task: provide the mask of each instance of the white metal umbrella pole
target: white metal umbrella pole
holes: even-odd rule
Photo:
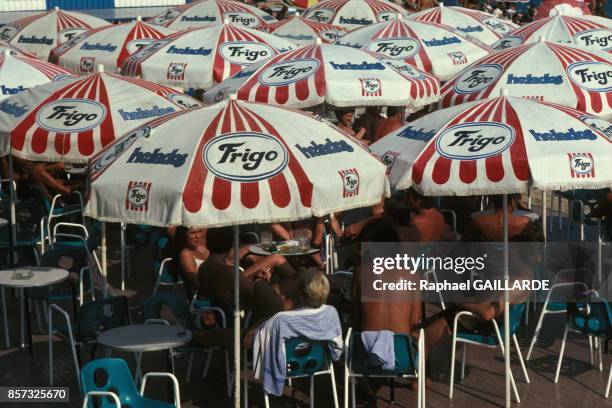
[[[546,191],[542,191],[542,229],[544,241],[545,244],[547,241],[547,193]]]
[[[239,230],[239,226],[233,226],[234,242],[234,408],[241,408],[240,397],[240,342],[241,338],[240,333],[240,321],[241,315],[239,298],[240,299],[239,291],[240,275],[239,265],[240,257]]]
[[[101,275],[102,273],[101,291],[103,299],[107,297],[107,244],[106,227],[106,223],[102,221],[101,226],[101,258],[102,256],[101,265],[102,268]]]
[[[511,405],[511,381],[510,372],[511,368],[510,363],[510,315],[509,292],[506,288],[504,291],[504,350],[505,372],[505,393],[506,407],[509,408]],[[507,288],[509,280],[509,250],[508,211],[507,194],[503,194],[503,210],[504,214],[503,219],[503,265],[504,279]]]
[[[10,212],[11,234],[11,245],[17,245],[16,228],[17,230],[16,211],[16,193],[14,184],[13,163],[13,159],[12,154],[8,154],[9,168],[9,183],[10,205]],[[43,246],[44,248],[44,243],[41,243]]]
[[[121,252],[121,290],[124,291],[125,289],[126,263],[130,261],[126,259],[126,233],[127,223],[120,223],[120,230],[121,236],[120,234],[121,246],[120,250]]]

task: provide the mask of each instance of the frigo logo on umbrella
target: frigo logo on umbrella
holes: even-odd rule
[[[425,78],[425,75],[409,64],[402,61],[396,60],[380,60],[385,64],[393,68],[404,76],[408,78],[420,80]]]
[[[128,42],[126,46],[126,50],[130,55],[134,54],[139,51],[144,47],[150,45],[156,41],[155,39],[143,38],[141,39],[133,40]]]
[[[313,21],[322,23],[326,23],[330,22],[333,18],[335,14],[335,11],[331,9],[322,8],[320,9],[314,10],[312,13],[307,16],[307,18]]]
[[[71,27],[66,29],[65,29],[58,33],[58,43],[61,44],[74,38],[87,31],[87,29],[82,27]]]
[[[612,31],[602,28],[600,29],[595,29],[584,31],[577,33],[573,36],[573,40],[576,44],[584,47],[606,51],[612,49]]]
[[[262,85],[271,86],[279,86],[286,85],[297,82],[310,76],[317,71],[320,65],[317,59],[305,59],[291,60],[287,62],[283,61],[270,66],[260,73],[258,80]]]
[[[42,128],[51,131],[61,133],[72,133],[90,130],[100,125],[107,115],[107,111],[104,105],[96,101],[85,99],[71,98],[69,99],[63,99],[47,103],[38,110],[36,117],[36,123]]]
[[[102,172],[133,145],[135,141],[142,137],[147,137],[151,131],[151,127],[144,127],[136,130],[123,137],[113,144],[112,147],[107,148],[100,156],[93,161],[90,167],[90,174],[92,178]]]
[[[176,9],[169,9],[164,13],[154,18],[151,22],[154,24],[158,25],[162,25],[176,18],[181,12],[180,10]]]
[[[499,78],[502,72],[502,67],[497,64],[483,64],[467,70],[456,79],[453,90],[457,93],[462,94],[469,94],[479,92],[486,88]]]
[[[274,136],[266,134],[253,132],[240,132],[217,136],[210,140],[205,146],[203,153],[203,161],[207,168],[214,174],[224,180],[240,182],[254,182],[269,179],[282,172],[288,164],[289,154],[284,144]]]
[[[148,182],[144,182],[130,181],[127,188],[125,205],[127,210],[138,211],[144,212],[148,211],[148,207],[150,192],[150,190],[152,183]]]
[[[586,61],[571,64],[567,68],[568,75],[572,81],[582,88],[588,91],[601,92],[607,92],[612,90],[612,65],[606,62]]]
[[[330,29],[326,30],[323,30],[319,32],[319,36],[324,39],[330,42],[336,41],[337,40],[342,36],[342,32],[341,32],[337,30]]]
[[[515,47],[522,44],[524,40],[522,36],[508,36],[499,40],[490,46],[492,49],[498,51],[507,49]]]
[[[0,39],[1,41],[5,41],[7,42],[11,40],[19,31],[16,27],[10,26],[3,26],[5,27],[0,27]]]
[[[384,11],[380,12],[377,14],[377,18],[379,22],[389,21],[397,19],[398,12],[389,10],[388,11]]]
[[[496,33],[501,35],[505,35],[511,32],[512,30],[509,26],[492,17],[481,19],[480,22],[488,27]]]
[[[271,47],[265,44],[246,41],[239,41],[235,42],[226,42],[219,45],[219,52],[223,59],[231,63],[241,65],[249,65],[255,62],[275,55],[275,53]]]
[[[472,160],[490,157],[498,155],[504,151],[512,145],[515,139],[515,133],[514,129],[505,124],[497,122],[469,122],[451,126],[440,133],[436,140],[436,151],[442,156],[450,159],[463,160]]]
[[[570,174],[572,178],[588,178],[595,177],[595,166],[593,156],[591,153],[567,153],[569,161],[570,167]]]
[[[200,103],[196,100],[186,95],[178,93],[171,93],[165,96],[174,103],[179,106],[187,109],[194,108],[200,106]]]
[[[409,58],[415,55],[419,52],[420,46],[417,40],[410,38],[387,38],[385,39],[376,40],[367,45],[367,50],[382,54],[388,57],[402,59]]]
[[[239,24],[251,28],[257,28],[260,24],[257,18],[253,15],[249,13],[243,12],[225,12],[224,15],[224,19],[228,19],[230,23]]]

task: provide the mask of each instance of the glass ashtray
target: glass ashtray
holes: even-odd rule
[[[19,280],[26,280],[31,279],[34,275],[33,271],[29,270],[15,270],[13,274],[12,279]]]

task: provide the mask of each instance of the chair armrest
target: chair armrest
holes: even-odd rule
[[[85,238],[88,238],[89,234],[85,226],[81,224],[75,223],[63,222],[59,222],[54,225],[53,231],[53,235],[57,234],[59,232],[57,232],[60,227],[65,227],[76,228],[82,230]]]
[[[345,276],[351,278],[354,276],[353,272],[349,271],[337,271],[332,275]]]
[[[352,331],[352,327],[349,326],[345,337],[344,346],[344,358],[345,372],[348,372],[349,366],[350,368],[351,358],[351,343]]]
[[[197,308],[198,315],[198,319],[202,311],[209,311],[213,312],[218,313],[221,318],[221,327],[223,328],[227,328],[226,317],[224,312],[221,308],[217,307],[207,306],[202,306],[204,307]]]
[[[142,380],[140,390],[140,395],[144,397],[145,386],[146,388],[146,382],[149,377],[164,377],[169,378],[172,382],[174,390],[174,404],[177,408],[181,408],[179,385],[176,377],[172,373],[162,372],[151,372],[145,374]]]
[[[149,319],[145,320],[144,324],[159,324],[170,325],[170,324],[167,320],[163,319]]]
[[[83,401],[82,408],[87,408],[90,397],[98,396],[102,396],[111,397],[116,407],[117,408],[121,408],[121,404],[119,399],[117,395],[116,394],[109,391],[91,391],[87,393],[86,394]]]
[[[457,313],[454,318],[452,332],[453,330],[453,337],[456,337],[457,330],[459,319],[463,316],[470,316],[474,317],[477,316],[473,313],[468,311],[462,311],[458,313]]]
[[[72,327],[70,317],[67,312],[56,304],[51,303],[48,307],[48,316],[49,334],[51,334],[53,330],[53,312],[54,310],[64,317],[66,324],[69,336],[72,341],[76,341],[76,340],[72,331]]]
[[[158,276],[161,276],[167,263],[172,262],[173,260],[173,258],[164,258],[161,262],[158,271]]]

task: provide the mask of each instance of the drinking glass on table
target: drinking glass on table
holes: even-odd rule
[[[262,231],[260,234],[260,240],[262,245],[268,245],[272,244],[272,240],[273,236],[271,231]]]

